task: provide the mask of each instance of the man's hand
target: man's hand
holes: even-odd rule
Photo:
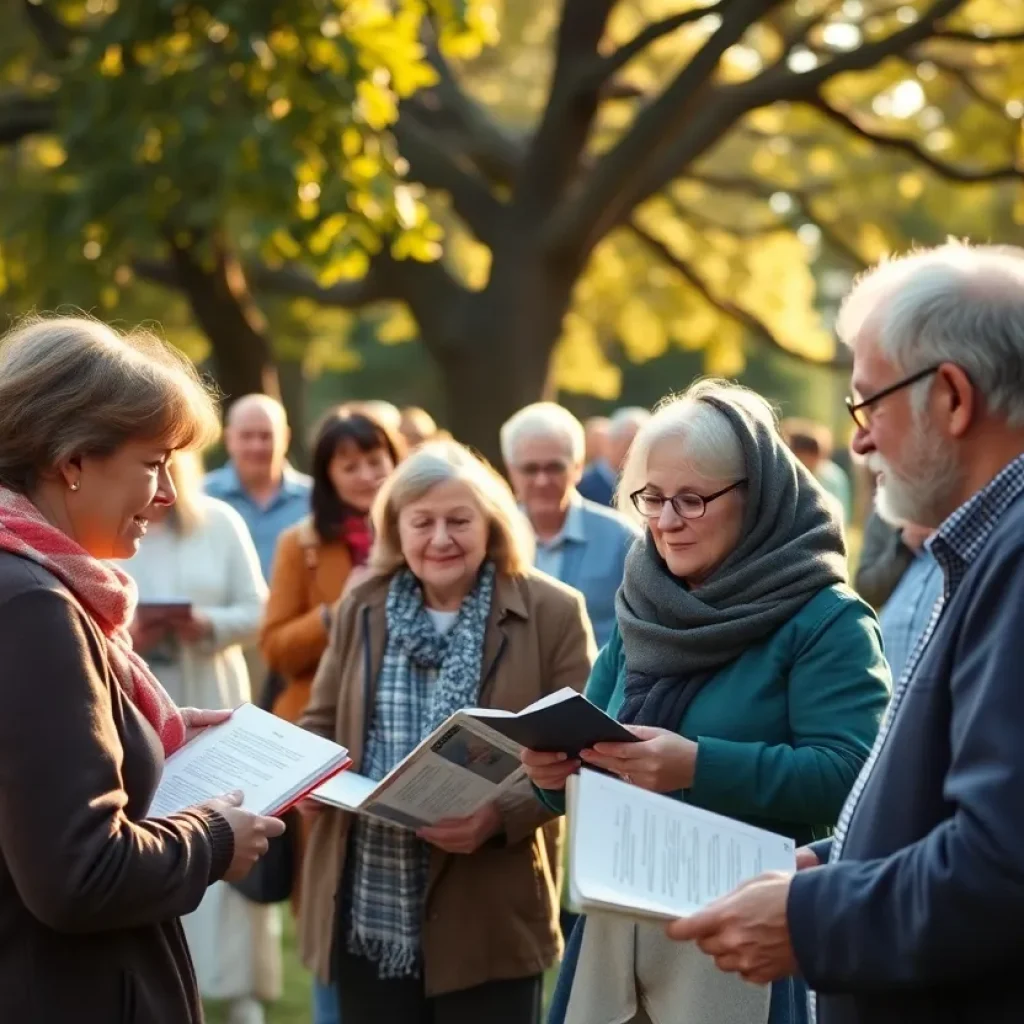
[[[593,749],[580,752],[583,762],[608,771],[641,788],[660,793],[667,793],[689,788],[693,785],[698,745],[669,730],[644,726],[626,726],[640,741],[632,743],[597,743]]]
[[[796,865],[797,871],[799,871],[820,866],[821,862],[815,852],[809,847],[801,847],[796,852]]]
[[[463,818],[442,820],[434,825],[418,830],[417,836],[427,842],[447,852],[457,854],[472,854],[501,829],[502,821],[500,813],[494,803],[489,803],[473,814]]]
[[[720,970],[740,974],[748,983],[765,984],[796,974],[799,970],[791,944],[786,909],[792,875],[775,871],[752,880],[693,916],[670,923],[667,927],[668,937],[682,941],[694,941],[705,954],[713,957]]]
[[[221,710],[207,710],[192,708],[184,708],[180,709],[186,728],[186,743],[195,738],[208,727],[221,724],[229,719],[233,713],[231,709]]]

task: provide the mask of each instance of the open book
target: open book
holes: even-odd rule
[[[579,912],[614,912],[634,917],[663,920],[688,916],[747,880],[769,870],[795,871],[795,841],[690,805],[675,798],[646,791],[613,777],[584,769],[568,783],[569,842],[570,846],[569,900]]]
[[[330,777],[346,768],[351,763],[346,749],[333,742],[312,734],[247,702],[238,707],[226,722],[209,728],[168,758],[148,814],[152,818],[166,816],[237,789],[244,793],[243,807],[258,814],[279,815]]]
[[[528,785],[518,754],[524,748],[575,753],[601,741],[633,741],[635,736],[570,687],[545,697],[517,713],[491,709],[465,709],[452,716],[377,783],[350,770],[330,780],[312,794],[314,798],[334,807],[375,817],[400,827],[416,829],[446,818],[466,817],[518,784]]]

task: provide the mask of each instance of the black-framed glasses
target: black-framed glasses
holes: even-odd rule
[[[877,402],[936,373],[941,367],[941,363],[929,367],[902,379],[867,398],[857,401],[851,396],[846,396],[845,403],[847,408],[857,427],[863,430],[869,429],[871,418],[871,410]]]
[[[643,488],[630,495],[631,500],[638,512],[646,518],[659,518],[666,503],[670,503],[678,516],[685,519],[698,519],[704,515],[708,503],[746,484],[748,479],[744,478],[710,495],[701,495],[691,491],[682,491],[671,497],[650,493]]]

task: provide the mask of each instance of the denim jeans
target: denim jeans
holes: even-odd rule
[[[312,1024],[340,1024],[340,1020],[338,996],[334,984],[324,984],[314,977],[312,993]]]

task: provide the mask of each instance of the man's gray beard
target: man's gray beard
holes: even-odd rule
[[[908,523],[928,527],[938,527],[950,510],[953,495],[962,477],[962,472],[952,453],[944,447],[940,439],[928,434],[924,426],[915,418],[912,433],[900,460],[912,469],[913,477],[897,474],[891,464],[876,454],[869,458],[868,465],[874,471],[881,470],[884,475],[875,495],[875,506],[880,517],[889,524],[898,527]]]

